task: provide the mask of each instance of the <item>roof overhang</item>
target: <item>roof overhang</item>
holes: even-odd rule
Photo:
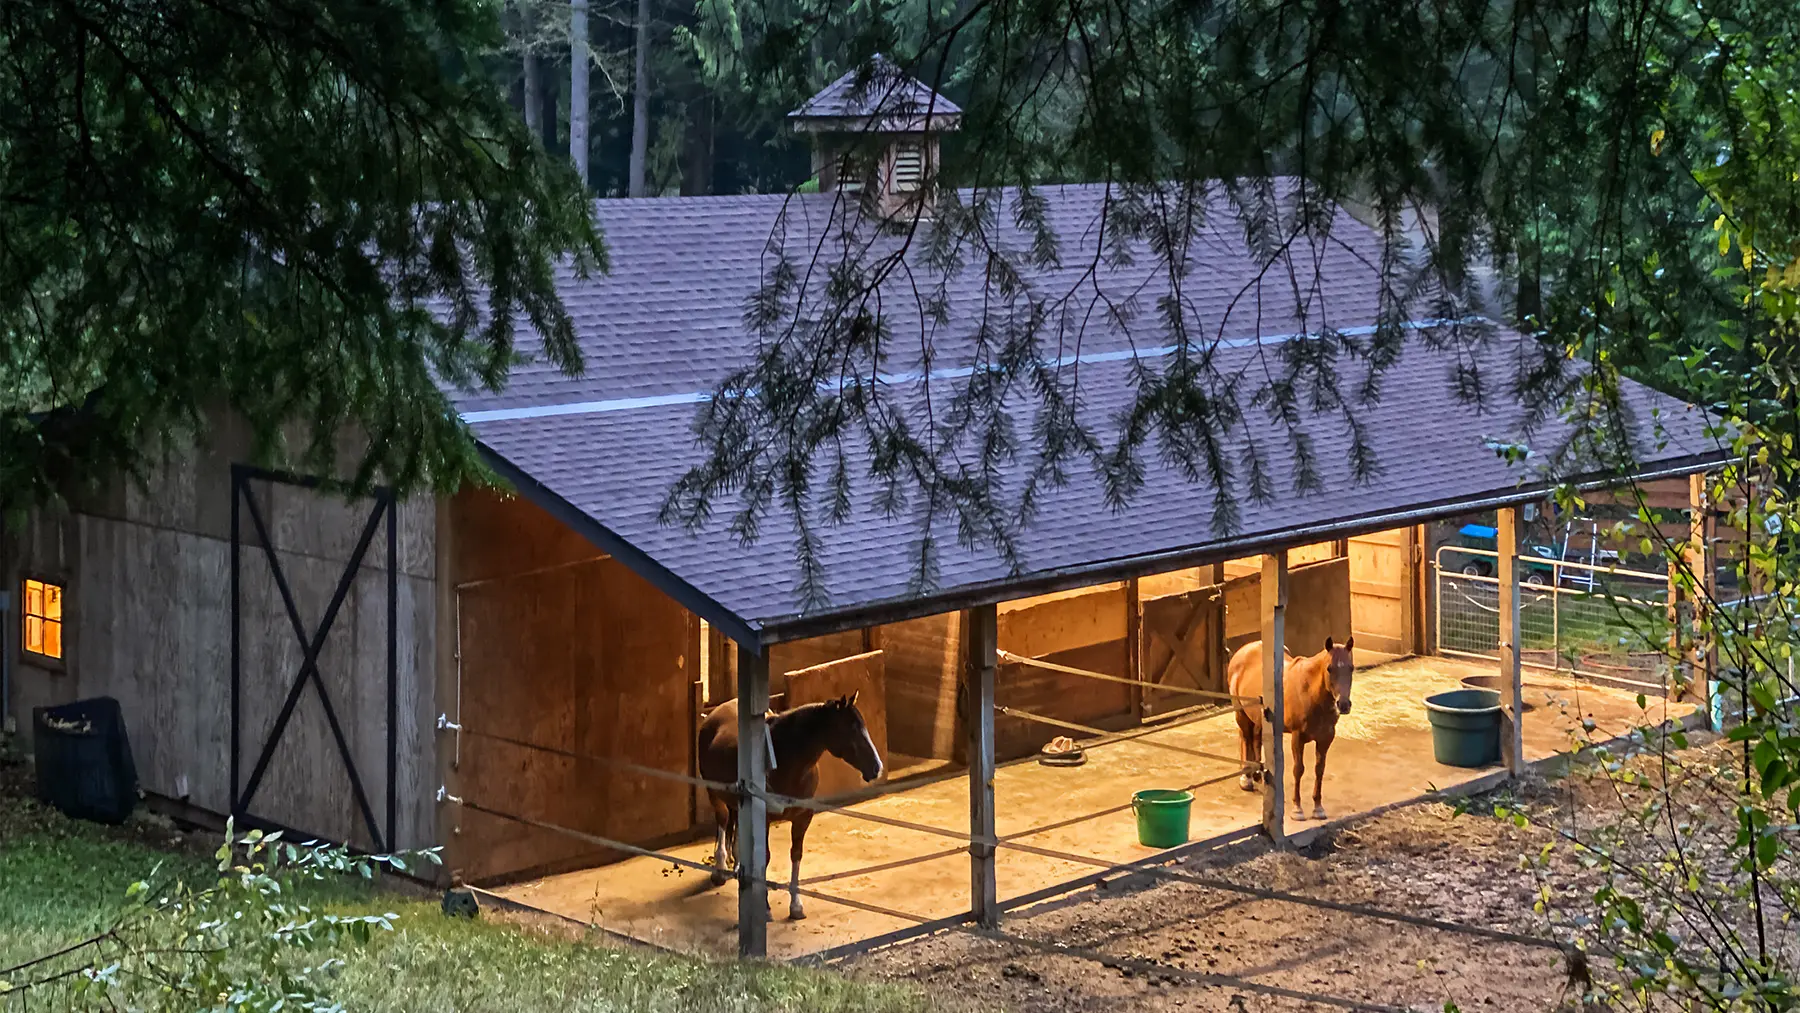
[[[1081,565],[949,588],[939,592],[862,603],[840,609],[825,608],[817,612],[760,625],[735,614],[484,445],[480,446],[483,459],[524,496],[745,648],[759,654],[768,646],[1023,598],[1209,564],[1337,538],[1350,537],[1500,508],[1541,501],[1553,491],[1551,483],[1525,483],[1510,491],[1435,502],[1237,538],[1223,538],[1176,549],[1129,555]],[[1611,487],[1633,481],[1651,481],[1703,472],[1733,459],[1727,450],[1657,464],[1631,475],[1591,475],[1568,483],[1581,490]]]

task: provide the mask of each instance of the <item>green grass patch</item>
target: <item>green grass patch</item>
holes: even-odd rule
[[[331,996],[349,1010],[376,1013],[424,1013],[430,1011],[533,1013],[732,1011],[911,1013],[941,1007],[917,990],[854,981],[829,971],[674,956],[607,945],[595,939],[489,919],[460,919],[444,916],[435,902],[356,882],[298,886],[295,895],[318,911],[342,914],[397,913],[393,932],[377,932],[366,945],[346,944],[335,954],[345,961],[331,979]],[[0,792],[0,969],[34,958],[106,929],[124,907],[127,888],[135,881],[187,877],[189,882],[210,882],[216,873],[210,860],[192,851],[170,851],[145,842],[143,828],[118,830],[74,823],[12,793]],[[17,992],[0,997],[0,1011],[40,1007]]]

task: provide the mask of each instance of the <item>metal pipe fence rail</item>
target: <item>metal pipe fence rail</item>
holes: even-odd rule
[[[1667,575],[1623,568],[1519,555],[1520,659],[1524,666],[1666,694],[1669,690]],[[1498,550],[1441,545],[1433,559],[1436,593],[1436,644],[1444,655],[1497,660],[1500,653],[1500,579],[1489,574],[1497,568]],[[1454,557],[1466,557],[1482,564],[1456,563]]]

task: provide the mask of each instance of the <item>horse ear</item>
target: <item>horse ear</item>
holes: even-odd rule
[[[860,693],[860,690],[854,690],[846,699],[846,706],[854,707]]]
[[[1354,638],[1353,635],[1345,641],[1344,648],[1348,651],[1353,649]]]
[[[1325,639],[1325,650],[1328,652],[1333,649],[1333,639],[1328,635]]]

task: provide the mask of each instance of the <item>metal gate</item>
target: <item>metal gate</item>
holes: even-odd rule
[[[319,480],[240,465],[232,465],[231,545],[230,774],[232,816],[243,824],[293,830],[284,819],[259,814],[252,806],[308,686],[312,686],[373,851],[394,850],[397,803],[397,645],[398,559],[395,494],[389,488],[376,488],[370,496],[373,504],[315,625],[309,627],[302,617],[295,590],[282,563],[266,514],[251,483],[262,482],[317,491]],[[320,671],[320,657],[384,519],[386,523],[385,686],[385,796],[379,817],[336,707]],[[245,673],[243,519],[247,514],[254,537],[251,552],[261,551],[301,658],[292,674],[268,672],[276,687],[286,685],[280,708],[262,741],[246,743],[244,708],[247,694]],[[241,775],[246,744],[255,752],[247,780]],[[318,839],[332,839],[330,834],[307,834]]]
[[[1517,571],[1520,584],[1520,657],[1523,665],[1659,692],[1668,689],[1670,625],[1667,613],[1667,574],[1520,555]],[[1441,654],[1499,660],[1499,582],[1496,550],[1445,545],[1435,553],[1436,643]]]

